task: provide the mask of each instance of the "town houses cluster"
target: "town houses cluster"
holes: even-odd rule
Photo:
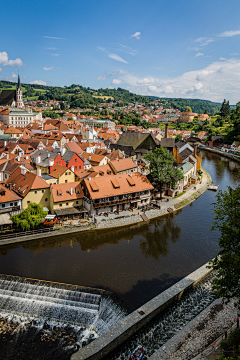
[[[178,167],[183,173],[184,177],[174,189],[165,186],[164,193],[169,196],[176,196],[197,180],[198,172],[201,167],[201,161],[196,152],[195,140],[189,131],[181,131],[182,140],[176,142],[175,138],[180,132],[168,128],[167,122],[164,131],[156,127],[145,129],[141,126],[127,126],[121,125],[120,121],[113,121],[111,115],[102,120],[82,115],[74,109],[57,119],[43,117],[40,108],[24,104],[22,99],[21,84],[19,78],[16,90],[3,90],[0,97],[0,217],[5,217],[0,223],[8,223],[11,215],[16,214],[27,208],[31,202],[39,204],[50,214],[55,215],[60,219],[97,217],[102,214],[125,211],[131,208],[140,209],[150,203],[155,190],[150,181],[149,172],[149,163],[144,156],[158,147],[165,147],[174,157],[174,166]],[[152,122],[155,117],[147,117],[143,115],[144,120]],[[129,104],[129,112],[133,107],[142,107],[137,104]],[[179,115],[175,112],[174,116],[192,116],[191,113]],[[157,117],[161,116],[160,111]]]

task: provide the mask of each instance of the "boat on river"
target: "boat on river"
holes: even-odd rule
[[[138,345],[128,357],[128,360],[136,359],[140,359],[139,360],[143,358],[144,352],[144,347],[143,349],[142,345]]]
[[[217,191],[219,189],[219,185],[215,185],[211,184],[210,186],[209,184],[208,190]]]

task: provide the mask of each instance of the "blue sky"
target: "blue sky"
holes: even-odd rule
[[[240,2],[233,0],[226,1],[218,0],[136,0],[104,0],[100,1],[90,0],[41,0],[41,2],[26,0],[9,0],[1,6],[1,14],[0,49],[0,79],[16,81],[17,71],[19,67],[22,82],[61,86],[75,84],[85,85],[95,89],[101,88],[122,87],[138,94],[168,97],[197,98],[221,102],[226,98],[233,104],[240,100]]]

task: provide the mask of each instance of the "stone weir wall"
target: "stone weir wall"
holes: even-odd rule
[[[207,263],[172,286],[127,316],[114,326],[111,329],[87,346],[83,348],[71,356],[71,360],[97,360],[102,359],[114,350],[131,337],[138,331],[175,301],[179,299],[182,295],[185,292],[194,286],[211,272],[211,269],[207,268],[208,263]]]

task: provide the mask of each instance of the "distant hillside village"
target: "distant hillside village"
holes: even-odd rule
[[[125,125],[121,123],[121,118],[115,119],[114,114],[118,107],[118,103],[108,102],[108,115],[101,119],[85,114],[90,109],[69,109],[60,117],[53,119],[43,114],[49,107],[57,114],[61,106],[59,101],[23,101],[20,76],[15,89],[3,90],[0,95],[0,229],[11,224],[10,216],[21,213],[32,202],[39,204],[49,215],[53,215],[60,219],[83,219],[100,215],[144,207],[150,204],[152,198],[158,196],[156,188],[151,180],[150,163],[144,156],[156,148],[164,147],[172,154],[174,161],[173,166],[181,170],[183,178],[173,189],[165,184],[163,191],[164,196],[177,196],[198,180],[201,167],[201,160],[197,154],[197,144],[206,141],[208,134],[200,131],[197,137],[191,136],[191,131],[170,129],[169,123],[188,123],[197,118],[199,123],[203,123],[209,119],[209,115],[193,113],[189,111],[181,112],[177,109],[164,109],[159,100],[153,100],[148,108],[138,103],[131,103],[121,111],[139,113],[141,122],[152,124],[146,128],[141,125]],[[210,146],[223,146],[222,136],[213,136],[207,141]],[[103,108],[105,104],[98,106]],[[165,125],[160,127],[161,122]]]

